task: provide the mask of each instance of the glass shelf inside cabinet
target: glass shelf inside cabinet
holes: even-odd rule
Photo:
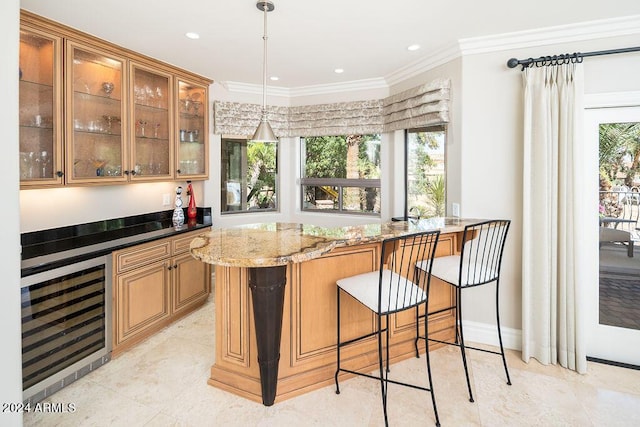
[[[206,93],[204,87],[186,82],[180,81],[178,85],[178,108],[179,112],[178,117],[179,121],[178,136],[179,145],[178,158],[178,167],[181,175],[201,175],[205,174],[205,136]]]
[[[124,141],[122,120],[123,108],[123,97],[122,80],[123,60],[117,59],[95,52],[73,47],[72,90],[72,142],[71,153],[73,157],[73,180],[100,180],[123,176]]]
[[[35,181],[53,183],[59,179],[56,175],[59,171],[58,146],[60,142],[56,136],[57,120],[55,81],[56,60],[55,55],[57,41],[34,32],[24,30],[20,31],[19,105],[20,177],[22,182]]]

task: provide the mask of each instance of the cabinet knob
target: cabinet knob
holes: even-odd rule
[[[58,177],[61,177],[65,174],[61,171],[57,171],[56,174]]]
[[[128,170],[124,170],[124,174],[127,175],[129,175],[129,171]]]
[[[173,268],[173,266],[169,265],[168,268],[168,270],[172,270]]]
[[[132,175],[136,175],[136,171],[135,170],[131,170],[130,173]]]
[[[177,169],[176,173],[177,172],[179,174],[181,174],[181,172],[182,174],[181,169]]]
[[[178,267],[176,263],[173,267],[175,269],[179,268]]]

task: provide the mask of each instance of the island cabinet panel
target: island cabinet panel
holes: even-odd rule
[[[381,243],[375,242],[339,247],[316,259],[288,265],[287,272],[276,402],[284,400],[333,383],[336,364],[337,320],[337,296],[336,279],[379,269]],[[251,296],[248,284],[248,268],[216,266],[215,300],[216,304],[216,358],[207,383],[258,402],[262,402]],[[392,363],[415,356],[415,312],[392,317],[390,355]],[[342,334],[345,339],[374,331],[375,319],[371,312],[354,300],[341,298]],[[342,357],[344,367],[361,370],[377,368],[377,340],[373,337],[344,349]],[[442,339],[452,339],[454,335],[453,313],[446,311],[430,318],[430,336]],[[431,309],[449,304],[455,296],[447,285],[433,280],[431,291]],[[437,250],[437,257],[457,253],[457,233],[442,234]]]
[[[321,258],[302,263],[294,264],[291,269],[293,273],[290,281],[291,299],[290,309],[291,325],[291,369],[303,365],[316,367],[329,364],[334,364],[336,359],[335,348],[337,337],[337,290],[336,281],[341,278],[377,270],[379,261],[379,244],[353,246],[336,249]],[[342,337],[346,340],[369,333],[374,330],[375,320],[370,311],[353,299],[341,298],[341,314],[344,327],[341,331]],[[355,346],[346,353],[359,353],[365,351],[374,342],[370,340],[359,347]],[[281,365],[283,374],[291,370]]]
[[[158,331],[181,316],[188,313],[205,302],[211,289],[211,267],[193,258],[189,252],[189,242],[197,235],[207,231],[204,229],[134,246],[113,252],[114,277],[113,308],[113,355],[115,356]]]

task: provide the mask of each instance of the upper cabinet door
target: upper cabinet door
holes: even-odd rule
[[[33,186],[54,185],[61,185],[63,181],[62,160],[62,116],[61,43],[62,39],[24,25],[20,30],[19,65],[19,136],[20,158],[20,180],[22,188]]]
[[[133,85],[131,96],[133,102],[131,134],[132,147],[131,158],[132,171],[130,171],[132,180],[165,180],[173,178],[174,149],[173,136],[173,121],[170,112],[173,96],[172,75],[153,70],[153,71],[140,65],[132,63],[131,70]]]
[[[126,59],[71,41],[66,41],[66,135],[67,183],[101,183],[126,181],[129,173],[129,165],[127,161],[126,131],[127,127],[126,102],[127,72]]]
[[[177,131],[178,151],[176,166],[176,179],[200,179],[208,177],[208,122],[207,118],[208,104],[207,94],[209,89],[202,85],[181,79],[177,79],[177,119],[178,127]]]

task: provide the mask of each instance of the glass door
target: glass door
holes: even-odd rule
[[[597,278],[588,289],[589,305],[589,326],[587,355],[592,358],[640,366],[640,284],[640,225],[638,221],[640,206],[640,107],[600,108],[587,110],[585,117],[586,128],[585,139],[590,151],[598,153],[598,158],[592,161],[593,191],[593,206],[597,208],[598,223],[593,225],[598,229],[598,271],[593,274]]]
[[[28,30],[24,26],[20,33],[19,108],[20,172],[21,187],[62,184],[63,177],[62,164],[62,116],[59,107],[61,103],[61,68],[60,59],[61,39],[33,30]]]
[[[125,112],[125,96],[126,78],[124,73],[125,59],[71,42],[67,42],[67,98],[66,102],[67,138],[67,183],[89,183],[126,181],[129,172],[125,154],[126,148],[124,136],[127,123]]]
[[[173,163],[172,135],[173,131],[169,110],[171,103],[171,76],[146,69],[141,66],[132,64],[133,87],[132,97],[133,101],[132,134],[131,139],[133,143],[131,180],[144,180],[165,179],[173,177],[170,167]]]
[[[208,175],[207,110],[208,101],[206,88],[200,85],[185,81],[180,79],[177,84],[178,90],[178,107],[178,152],[176,165],[177,177],[186,179],[199,178],[206,178]]]

